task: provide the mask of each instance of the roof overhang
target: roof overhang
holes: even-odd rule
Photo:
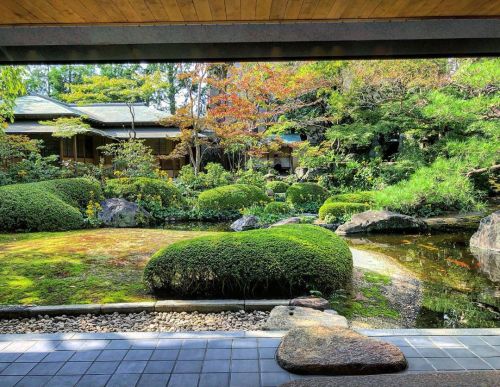
[[[439,19],[325,21],[263,23],[184,24],[68,25],[21,25],[0,27],[0,63],[62,63],[140,61],[223,61],[348,58],[428,57],[449,56],[500,56],[500,18],[445,18]]]

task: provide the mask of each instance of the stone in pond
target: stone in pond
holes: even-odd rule
[[[319,326],[319,325],[329,327],[348,327],[348,323],[345,317],[338,315],[324,312],[309,308],[290,306],[278,306],[273,308],[263,328],[265,330],[287,330],[295,328],[299,328]]]
[[[329,302],[325,299],[320,297],[304,296],[302,297],[298,297],[291,300],[290,303],[291,306],[296,306],[310,308],[320,310],[322,311],[329,308]]]
[[[106,200],[101,203],[101,210],[98,215],[98,219],[106,226],[123,228],[130,227],[135,227],[150,224],[151,216],[147,211],[141,208],[135,203],[119,198],[112,198]]]
[[[397,372],[404,370],[407,366],[406,360],[399,348],[392,344],[373,339],[346,328],[330,328],[322,326],[293,329],[284,336],[277,350],[277,360],[280,366],[290,372],[301,374],[334,375],[355,375]]]
[[[470,240],[470,246],[476,248],[480,249],[493,251],[500,252],[500,210],[499,210],[486,217],[481,219],[479,227],[476,233],[473,234]]]
[[[243,217],[237,220],[231,224],[230,228],[235,231],[242,231],[259,228],[260,226],[260,221],[258,217],[251,215],[244,215]]]
[[[343,224],[337,228],[336,233],[340,235],[344,235],[360,233],[371,233],[391,231],[397,231],[401,232],[406,231],[424,231],[427,227],[425,223],[422,220],[409,216],[388,211],[367,211],[353,215],[350,221]]]
[[[301,222],[301,219],[298,217],[291,217],[279,221],[271,225],[270,227],[275,227],[290,224],[297,224]]]

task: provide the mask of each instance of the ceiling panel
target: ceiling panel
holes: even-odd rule
[[[217,22],[301,20],[375,19],[451,17],[500,17],[500,0],[105,0],[0,0],[0,25],[33,24],[77,24],[128,23]]]

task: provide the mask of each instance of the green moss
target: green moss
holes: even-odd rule
[[[335,222],[340,220],[344,220],[345,216],[351,215],[365,211],[371,207],[368,204],[364,203],[331,202],[329,203],[326,202],[319,208],[319,218],[323,220],[327,219],[327,220],[331,222]]]
[[[261,205],[266,203],[270,200],[264,192],[263,190],[256,186],[244,184],[232,184],[204,191],[198,196],[198,206],[201,211],[212,211],[226,213],[239,213],[242,209],[250,207],[253,205]]]
[[[320,207],[328,195],[328,191],[318,184],[312,183],[295,183],[289,187],[286,193],[286,200],[298,210],[303,211],[308,211],[317,212]]]
[[[235,233],[224,233],[177,243],[159,251],[154,255],[146,267],[144,274],[145,280],[152,289],[179,296],[241,296],[262,295],[291,296],[303,293],[311,289],[328,293],[346,285],[350,280],[352,272],[352,256],[345,242],[333,233],[320,227],[309,225],[289,225],[263,230],[257,230]]]
[[[288,184],[282,181],[271,181],[266,184],[266,189],[273,191],[274,194],[285,193],[286,193],[287,190],[289,186]]]
[[[357,203],[372,203],[375,199],[375,191],[359,191],[357,192],[347,193],[334,195],[328,198],[325,202],[325,204],[330,203],[338,202]]]

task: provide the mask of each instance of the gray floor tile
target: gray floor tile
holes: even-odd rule
[[[131,342],[128,340],[111,340],[105,348],[107,350],[130,349],[132,347]]]
[[[85,350],[83,351],[90,350],[101,350],[106,349],[110,342],[110,340],[82,340],[82,344],[79,350]]]
[[[178,356],[178,360],[203,360],[205,355],[205,349],[181,349]]]
[[[182,339],[160,339],[158,342],[157,349],[180,349],[182,345]]]
[[[231,349],[227,349],[207,348],[205,356],[205,360],[213,360],[230,359],[231,357]]]
[[[47,384],[46,387],[72,387],[76,385],[81,377],[82,376],[72,376],[60,375],[56,375],[51,378]]]
[[[91,361],[91,362],[97,359],[101,352],[101,350],[91,350],[87,351],[80,351],[75,353],[70,359],[70,361]]]
[[[290,375],[286,372],[273,372],[269,373],[261,373],[261,385],[264,387],[276,387],[291,380]]]
[[[182,344],[182,349],[205,349],[207,346],[207,340],[205,339],[185,339]]]
[[[231,373],[230,378],[230,387],[256,387],[260,386],[260,377],[259,373]]]
[[[165,387],[167,384],[170,377],[170,374],[143,374],[140,378],[138,382],[137,387]]]
[[[201,372],[202,366],[203,361],[177,361],[174,367],[173,373],[197,373]]]
[[[282,372],[283,370],[274,359],[260,359],[259,362],[260,370],[262,373],[267,372]]]
[[[159,341],[158,339],[151,339],[147,340],[132,340],[131,343],[132,344],[131,349],[156,349]]]
[[[39,362],[43,360],[48,354],[47,352],[26,352],[19,356],[16,360],[16,362]]]
[[[451,357],[456,358],[471,358],[478,357],[468,349],[466,348],[446,348],[445,350]]]
[[[60,344],[56,347],[57,351],[75,351],[80,349],[83,345],[83,341],[79,340],[67,340],[60,342]]]
[[[116,374],[112,376],[108,382],[107,387],[135,387],[141,375],[139,374]],[[188,386],[183,386],[186,387]]]
[[[11,342],[7,341],[0,341],[0,353],[4,347],[5,348],[11,344]]]
[[[56,373],[59,375],[82,375],[86,373],[86,372],[92,364],[92,362],[68,362],[64,364],[64,366]]]
[[[77,385],[77,387],[104,387],[109,379],[110,379],[110,375],[84,375],[79,381]]]
[[[481,339],[485,341],[487,343],[491,345],[493,345],[500,346],[500,336],[482,336]]]
[[[428,348],[420,347],[416,350],[424,357],[449,357],[449,356],[446,352],[441,349],[435,348]]]
[[[15,352],[24,352],[28,350],[34,345],[37,343],[34,341],[13,341],[13,342],[2,350],[2,351]]]
[[[258,341],[258,346],[261,348],[277,348],[279,345],[281,341],[281,339],[279,338],[260,338],[256,341]]]
[[[51,352],[55,351],[57,347],[61,342],[62,341],[40,341],[35,344],[31,347],[25,352]]]
[[[40,363],[35,366],[29,373],[29,375],[37,375],[41,376],[48,375],[52,376],[55,375],[64,364],[64,362],[51,362],[47,363]]]
[[[1,373],[1,375],[10,376],[19,375],[23,375],[23,376],[27,374],[34,368],[37,363],[12,363],[4,369]]]
[[[169,380],[168,387],[179,387],[196,386],[198,382],[200,374],[196,373],[192,374],[172,374]]]
[[[400,337],[394,336],[392,337],[383,337],[377,338],[381,341],[387,342],[395,345],[399,347],[406,347],[411,345],[406,341],[404,337]]]
[[[427,358],[426,360],[433,365],[434,368],[439,371],[461,370],[465,368],[460,365],[453,359],[449,358]]]
[[[198,387],[229,387],[229,373],[205,373],[200,375],[200,379],[199,382]]]
[[[62,362],[67,361],[76,353],[73,351],[58,351],[50,353],[41,361],[44,362]]]
[[[276,353],[276,348],[259,348],[258,352],[259,358],[273,358],[274,360]]]
[[[218,373],[216,372],[228,373],[230,370],[230,361],[228,360],[205,360],[203,363],[202,368],[202,372],[205,373]]]
[[[233,349],[231,355],[232,359],[257,359],[258,357],[258,352],[256,348],[247,348],[243,349]]]
[[[17,353],[0,353],[0,362],[13,362],[22,354],[19,352]]]
[[[150,359],[153,353],[153,350],[149,349],[139,350],[134,350],[132,349],[127,353],[124,359],[125,360],[144,360],[146,361]]]
[[[232,340],[230,339],[209,339],[208,342],[207,347],[210,348],[223,348],[227,349],[228,348],[232,348]]]
[[[433,371],[435,370],[429,362],[428,362],[423,358],[411,358],[406,360],[408,360],[408,370],[411,371]]]
[[[148,361],[146,366],[144,370],[144,373],[158,374],[168,374],[172,372],[174,367],[175,362],[173,361]]]
[[[409,343],[415,347],[427,347],[431,348],[436,347],[434,343],[430,340],[430,338],[423,336],[412,336],[406,338]]]
[[[231,372],[235,373],[238,372],[259,372],[259,364],[258,360],[232,360],[231,365]]]
[[[474,345],[469,345],[468,348],[474,353],[480,357],[496,357],[500,356],[500,351],[499,351],[492,347],[487,345],[480,345],[476,346]]]
[[[12,387],[22,379],[22,376],[4,376],[0,375],[0,386],[5,387]]]
[[[17,385],[15,386],[18,387],[40,387],[44,386],[48,383],[52,376],[30,376],[28,375],[21,379]]]
[[[122,361],[125,356],[127,352],[127,350],[103,350],[96,360],[97,361]]]
[[[419,357],[423,357],[422,356],[415,348],[411,347],[400,347],[400,349],[407,358]]]
[[[150,359],[151,360],[176,360],[178,356],[179,352],[179,350],[160,349],[156,349],[153,353]]]
[[[147,361],[122,361],[118,367],[116,371],[116,374],[131,374],[142,373],[147,364]]]
[[[456,337],[459,341],[467,346],[472,345],[484,345],[486,344],[480,337],[476,336],[459,336],[457,337]]]
[[[257,339],[234,339],[232,344],[232,348],[257,348]]]
[[[468,370],[490,370],[494,368],[481,359],[477,358],[458,358],[454,360],[461,365],[464,368]]]
[[[117,361],[112,361],[110,362],[94,362],[87,371],[87,374],[108,375],[110,375],[114,373],[120,363]]]
[[[489,357],[487,358],[483,359],[494,368],[500,370],[500,357]]]

